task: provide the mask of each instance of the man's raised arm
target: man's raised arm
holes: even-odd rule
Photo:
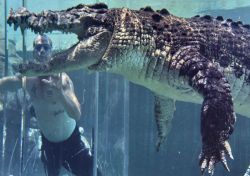
[[[16,91],[17,89],[22,88],[22,77],[20,76],[9,76],[1,78],[0,79],[0,92],[3,93],[9,91]]]

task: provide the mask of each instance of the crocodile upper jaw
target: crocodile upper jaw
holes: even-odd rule
[[[21,8],[16,11],[11,10],[9,17],[7,21],[9,25],[14,25],[14,28],[16,31],[19,26],[22,32],[26,29],[30,29],[36,33],[43,33],[50,32],[56,30],[60,31],[64,33],[75,33],[78,37],[79,42],[74,45],[68,49],[54,55],[49,62],[42,65],[32,63],[27,66],[16,67],[17,71],[21,72],[23,75],[30,76],[48,75],[54,72],[59,72],[64,69],[71,70],[82,68],[86,68],[97,63],[101,59],[107,48],[111,39],[112,33],[112,27],[104,23],[102,18],[105,18],[106,9],[102,10],[89,8],[91,6],[81,5],[81,6],[70,9],[58,11],[44,11],[40,13],[35,14],[30,12],[25,8]],[[94,8],[100,8],[95,6]],[[101,16],[101,19],[97,18]]]

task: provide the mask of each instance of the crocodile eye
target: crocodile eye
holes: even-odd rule
[[[89,27],[87,30],[87,36],[92,36],[96,34],[97,34],[98,30],[98,28],[96,27]]]

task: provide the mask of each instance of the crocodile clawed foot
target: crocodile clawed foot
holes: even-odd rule
[[[156,146],[156,150],[158,153],[162,144],[166,139],[166,136],[162,136],[157,138]]]
[[[214,174],[215,164],[221,161],[225,169],[229,172],[230,172],[230,170],[227,163],[226,156],[226,155],[233,159],[233,157],[230,145],[229,145],[228,141],[225,141],[219,144],[214,147],[208,147],[210,146],[203,147],[202,151],[199,158],[200,159],[199,166],[200,164],[201,173],[203,176],[205,172],[207,169],[208,174],[211,176]]]

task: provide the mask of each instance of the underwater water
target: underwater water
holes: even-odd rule
[[[75,93],[82,107],[82,116],[78,124],[84,128],[84,135],[93,149],[97,164],[104,176],[200,176],[198,158],[201,148],[200,123],[200,105],[176,101],[176,109],[171,130],[160,151],[156,152],[155,145],[157,137],[154,115],[154,98],[153,93],[143,87],[134,84],[120,76],[107,73],[89,73],[84,70],[79,70],[68,73],[74,84]],[[24,0],[8,0],[5,9],[5,0],[0,0],[0,74],[2,78],[5,74],[5,65],[6,54],[5,47],[7,43],[8,53],[8,75],[14,74],[10,64],[23,62],[23,59],[32,59],[33,41],[36,35],[27,29],[23,36],[19,30],[14,32],[13,27],[7,27],[7,31],[4,30],[5,23],[4,16],[5,10],[9,11],[10,8],[16,9],[24,5],[32,12],[39,12],[43,10],[59,10],[68,8],[82,3],[91,4],[98,2],[104,2],[111,8],[126,7],[136,9],[147,6],[157,9],[167,8],[173,15],[184,17],[191,17],[198,14],[210,14],[214,16],[221,16],[235,20],[240,20],[250,25],[250,0],[244,0],[156,0],[152,1],[146,0],[107,0],[103,1],[79,0],[64,1],[58,0]],[[45,175],[43,166],[40,157],[41,142],[39,128],[32,122],[32,118],[27,109],[28,103],[24,104],[26,95],[21,90],[7,95],[0,94],[0,162],[0,176],[41,176]],[[215,176],[243,176],[250,164],[250,118],[238,115],[235,131],[230,139],[234,160],[228,160],[230,173],[226,172],[220,163],[216,165]],[[67,48],[77,42],[77,36],[73,34],[63,34],[59,32],[52,32],[47,35],[52,39],[54,53]],[[62,168],[61,175],[73,175]]]

